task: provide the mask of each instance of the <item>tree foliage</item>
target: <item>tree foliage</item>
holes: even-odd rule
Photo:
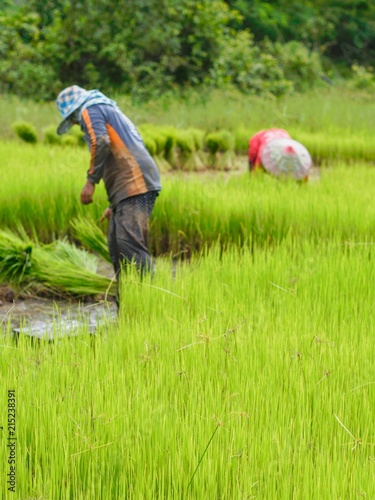
[[[234,85],[246,92],[281,94],[313,84],[322,74],[322,56],[343,63],[349,68],[355,65],[371,65],[374,61],[375,5],[369,0],[288,1],[240,0],[94,0],[1,0],[0,5],[0,91],[42,99],[51,99],[64,86],[76,83],[90,88],[97,87],[105,91],[130,93],[142,97],[155,97],[162,92],[204,84],[213,86]]]

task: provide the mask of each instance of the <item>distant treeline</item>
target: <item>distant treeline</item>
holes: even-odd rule
[[[131,94],[140,98],[153,98],[167,91],[177,91],[202,85],[214,88],[234,86],[247,93],[281,95],[294,90],[303,90],[322,80],[331,83],[336,77],[354,75],[360,87],[374,86],[375,42],[375,3],[371,0],[275,0],[271,2],[258,0],[10,0],[1,0],[0,5],[0,91],[41,100],[51,99],[65,86],[73,83],[110,92]]]

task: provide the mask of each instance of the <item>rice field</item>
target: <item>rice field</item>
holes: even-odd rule
[[[2,423],[6,424],[7,388],[17,391],[17,498],[83,499],[88,498],[307,498],[311,499],[373,497],[375,491],[374,378],[374,245],[366,244],[343,245],[339,238],[315,244],[287,239],[272,250],[230,247],[224,254],[218,244],[173,270],[169,259],[160,259],[154,280],[139,282],[137,275],[129,275],[123,287],[123,306],[117,322],[104,324],[94,337],[81,328],[81,336],[49,344],[34,344],[22,336],[16,346],[9,335],[2,341],[1,392]],[[1,435],[3,476],[7,468],[5,431]],[[13,498],[3,481],[1,498]]]
[[[375,171],[371,164],[358,162],[349,165],[342,162],[324,164],[318,171],[318,178],[313,177],[308,185],[278,182],[266,175],[250,176],[244,171],[232,175],[224,174],[167,174],[162,176],[163,189],[157,200],[151,223],[151,249],[154,254],[190,252],[214,242],[220,237],[222,244],[252,242],[268,244],[280,241],[291,232],[298,238],[305,237],[315,240],[326,239],[339,232],[342,239],[374,237],[374,223],[373,192],[370,187],[374,184]],[[88,151],[74,148],[61,148],[42,145],[26,145],[16,148],[14,143],[0,143],[0,154],[3,159],[0,169],[2,180],[0,187],[0,197],[2,204],[0,215],[0,227],[16,230],[20,223],[30,235],[47,244],[57,237],[71,236],[76,219],[82,217],[94,223],[105,233],[106,226],[97,222],[107,205],[106,196],[102,183],[96,188],[93,205],[82,206],[78,197],[85,181],[89,158]]]
[[[350,133],[333,135],[339,143],[315,127],[314,139],[305,126],[294,129],[305,141],[316,140],[315,148],[321,148],[323,160],[307,185],[278,181],[264,174],[248,176],[245,160],[237,173],[162,174],[163,187],[151,220],[151,250],[156,260],[156,276],[142,279],[131,269],[122,279],[122,304],[117,318],[101,322],[93,335],[83,320],[76,336],[48,342],[12,335],[9,314],[0,319],[0,375],[2,382],[0,406],[0,499],[125,499],[350,499],[375,497],[375,394],[374,363],[375,247],[374,168],[371,156],[370,121],[361,107],[366,131],[358,140],[357,161],[350,156],[355,139]],[[88,166],[88,151],[78,148],[1,142],[0,147],[1,164],[0,261],[6,253],[5,237],[24,259],[12,261],[14,268],[0,268],[0,277],[15,272],[20,288],[38,274],[52,290],[67,285],[74,293],[97,292],[96,266],[98,258],[109,259],[104,242],[106,225],[98,222],[107,204],[103,186],[98,185],[92,205],[82,206],[78,200]],[[9,461],[7,410],[9,389],[16,392],[16,493],[8,490]],[[318,115],[311,114],[311,130],[317,125]],[[82,244],[89,252],[71,246],[68,241]],[[186,117],[186,126],[198,126],[191,119]],[[63,257],[71,263],[67,265],[55,262]],[[331,108],[332,117],[345,116]],[[107,277],[98,284],[108,288]],[[75,259],[81,273],[74,272]]]

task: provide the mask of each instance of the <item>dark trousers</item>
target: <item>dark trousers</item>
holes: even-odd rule
[[[121,269],[129,263],[134,262],[142,274],[152,270],[152,266],[150,254],[148,248],[149,226],[149,221],[155,202],[158,192],[153,191],[144,194],[138,195],[122,200],[112,212],[109,223],[108,234],[108,244],[110,256],[112,261],[118,282],[118,289]]]

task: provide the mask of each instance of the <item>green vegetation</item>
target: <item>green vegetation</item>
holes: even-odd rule
[[[92,88],[100,87],[104,92],[117,92],[131,95],[137,99],[152,99],[166,93],[179,93],[191,88],[209,87],[222,89],[232,86],[247,94],[258,94],[279,96],[317,86],[323,81],[333,84],[351,76],[354,81],[371,88],[375,80],[373,71],[374,61],[375,5],[369,0],[316,0],[278,0],[271,2],[263,0],[203,0],[196,2],[189,0],[128,0],[126,10],[118,0],[19,0],[15,2],[2,2],[0,8],[0,91],[41,100],[54,98],[63,87],[75,83]]]
[[[92,254],[80,249],[64,240],[47,245],[43,245],[28,238],[22,228],[19,235],[13,233],[8,230],[0,230],[0,283],[10,284],[19,292],[26,292],[30,295],[43,295],[63,297],[69,296],[80,297],[87,295],[110,295],[114,293],[113,283],[110,279],[97,274],[98,260]]]
[[[31,345],[27,338],[21,338],[16,348],[10,337],[3,339],[1,373],[2,384],[17,391],[17,493],[20,497],[77,498],[206,498],[254,496],[261,498],[355,498],[359,494],[371,497],[375,484],[372,472],[375,441],[372,429],[375,395],[373,387],[374,329],[373,314],[374,246],[361,240],[345,245],[333,236],[330,241],[286,240],[272,250],[230,249],[223,254],[217,245],[203,255],[192,257],[190,263],[178,265],[173,279],[170,261],[159,260],[154,280],[140,283],[136,275],[128,277],[123,289],[124,307],[117,321],[101,327],[93,338],[82,325],[79,339],[63,339],[54,344]],[[1,483],[1,496],[8,499],[5,481]],[[1,391],[0,404],[6,408],[6,391]],[[6,450],[6,433],[0,434],[1,444]],[[1,464],[3,472],[8,469],[4,452]],[[353,205],[361,198],[358,190]]]
[[[53,100],[67,84],[100,89],[114,99],[139,129],[162,174],[163,189],[152,213],[150,248],[156,262],[156,276],[140,278],[131,265],[121,281],[121,306],[117,318],[99,324],[94,336],[83,318],[76,337],[45,343],[11,335],[10,310],[1,320],[0,406],[7,408],[7,388],[16,392],[16,498],[87,499],[241,499],[341,499],[374,496],[375,437],[372,428],[375,399],[373,372],[374,348],[375,218],[372,187],[375,183],[374,66],[375,5],[368,0],[273,0],[131,0],[125,3],[112,0],[4,0],[0,6],[0,179],[0,284],[32,296],[105,299],[116,291],[113,281],[98,272],[109,258],[105,235],[108,222],[98,222],[108,204],[103,182],[96,187],[93,204],[84,207],[79,200],[90,158],[78,126],[62,137],[55,134],[59,116]],[[246,154],[251,134],[268,127],[282,127],[308,148],[316,164],[308,184],[279,181],[261,172],[248,175]],[[13,498],[5,479],[0,484],[0,498]],[[7,452],[0,457],[3,479],[9,470]],[[6,425],[0,433],[0,446],[7,451]]]
[[[37,131],[35,127],[33,125],[26,122],[17,122],[12,125],[12,128],[16,135],[22,140],[27,143],[29,143],[33,144],[37,143]]]
[[[122,306],[116,319],[99,325],[95,336],[89,334],[89,325],[83,321],[76,337],[48,344],[32,342],[22,334],[16,345],[5,317],[0,327],[8,334],[2,339],[0,376],[4,386],[17,390],[17,494],[20,498],[187,498],[355,498],[359,495],[371,497],[375,488],[372,471],[375,446],[372,424],[374,402],[373,367],[374,242],[375,235],[372,187],[375,181],[373,138],[373,103],[358,93],[352,102],[329,93],[322,101],[316,93],[284,101],[245,99],[233,93],[218,95],[215,103],[194,97],[194,103],[174,101],[175,111],[161,102],[128,109],[166,170],[162,175],[163,190],[156,203],[151,222],[151,251],[157,257],[155,277],[142,279],[131,269],[122,282]],[[93,205],[81,206],[79,196],[90,160],[87,149],[44,142],[43,129],[56,118],[53,106],[11,101],[9,120],[30,120],[38,127],[38,144],[1,142],[0,277],[17,288],[57,296],[114,293],[114,284],[97,273],[97,258],[60,239],[66,237],[108,260],[105,238],[106,224],[98,221],[108,203],[102,183],[96,188]],[[235,152],[245,171],[247,140],[259,128],[281,125],[305,144],[322,163],[305,186],[277,180],[264,174],[169,172],[174,164],[182,168],[199,159],[204,162],[209,135],[218,143],[216,156]],[[1,482],[0,497],[8,499],[5,482]],[[0,405],[7,407],[5,390],[0,395]],[[6,433],[0,433],[0,444],[6,449]],[[5,453],[0,467],[8,469]]]
[[[151,244],[154,253],[191,251],[212,243],[220,237],[223,244],[254,240],[260,243],[272,243],[283,240],[291,230],[296,238],[307,237],[317,241],[321,238],[328,238],[339,232],[343,241],[351,238],[352,234],[373,236],[372,193],[368,188],[374,181],[374,169],[364,163],[354,162],[350,164],[324,164],[320,170],[321,179],[306,186],[297,186],[293,183],[281,183],[266,175],[256,175],[251,177],[246,173],[229,176],[224,174],[214,177],[208,173],[195,176],[165,174],[162,179],[163,189],[157,201],[152,219]],[[85,149],[53,147],[40,144],[14,148],[14,143],[2,143],[0,149],[2,158],[0,196],[3,202],[0,218],[0,226],[16,230],[20,222],[31,237],[35,233],[41,242],[49,243],[55,237],[72,236],[71,222],[77,217],[89,218],[105,231],[106,223],[99,224],[99,219],[107,205],[106,196],[102,182],[97,186],[93,205],[82,206],[78,197],[85,182],[89,156]]]
[[[191,92],[183,98],[165,96],[148,103],[136,103],[126,96],[117,95],[113,96],[127,116],[139,127],[146,124],[168,129],[170,127],[184,130],[194,128],[208,132],[226,129],[233,133],[239,129],[244,129],[247,135],[264,128],[280,127],[308,134],[322,134],[336,138],[345,137],[363,138],[369,142],[375,132],[375,123],[373,117],[375,113],[375,103],[371,93],[355,91],[340,87],[331,89],[324,89],[278,99],[262,97],[247,96],[235,91],[206,92],[199,93]],[[11,129],[13,123],[20,120],[30,122],[37,128],[39,141],[43,141],[44,137],[43,130],[51,124],[55,124],[55,130],[59,122],[59,116],[55,103],[37,103],[8,96],[0,96],[0,106],[3,111],[0,117],[0,137],[10,139],[15,137]],[[72,131],[79,130],[77,126]]]
[[[137,107],[126,97],[119,98],[118,102],[128,115],[138,126],[147,148],[154,157],[162,173],[174,170],[192,170],[240,168],[243,163],[241,157],[247,154],[248,143],[250,136],[262,128],[273,127],[286,128],[294,138],[305,144],[317,165],[329,161],[375,161],[375,150],[372,138],[375,132],[374,122],[375,104],[370,94],[341,89],[341,95],[336,91],[313,92],[280,100],[246,97],[237,92],[221,92],[204,95],[192,94],[187,100],[167,99]],[[7,139],[14,139],[16,135],[10,126],[21,117],[29,123],[28,128],[35,126],[38,133],[38,141],[51,145],[85,145],[79,127],[73,127],[69,133],[61,137],[55,133],[59,117],[54,104],[35,104],[31,102],[3,98],[0,102],[6,112],[0,117],[0,135]],[[223,149],[229,148],[226,154],[208,155],[210,142],[220,130],[225,134],[228,143]],[[55,125],[44,125],[56,119]]]

